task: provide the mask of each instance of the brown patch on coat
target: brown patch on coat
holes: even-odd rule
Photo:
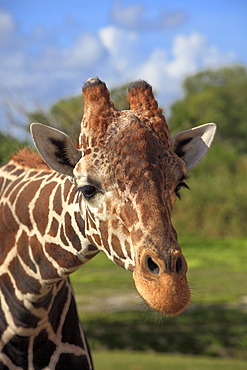
[[[128,228],[132,226],[138,221],[138,217],[137,213],[132,204],[130,201],[127,201],[122,208],[121,211],[120,215],[123,222],[127,228]]]
[[[23,189],[23,182],[20,183],[12,193],[10,197],[11,204],[12,203],[16,202],[16,215],[18,218],[20,223],[26,225],[31,231],[33,227],[32,222],[30,217],[29,206],[29,201],[33,199],[35,195],[38,191],[42,182],[41,180],[36,180],[38,181],[31,182],[25,187]],[[41,218],[42,220],[42,215]]]
[[[56,185],[57,185],[55,181],[51,181],[50,183],[46,184],[46,186],[42,188],[40,192],[39,197],[36,201],[35,206],[33,212],[33,218],[36,225],[41,235],[45,235],[46,228],[48,224],[49,215],[50,211],[49,206],[51,193]]]

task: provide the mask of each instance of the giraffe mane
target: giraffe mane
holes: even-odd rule
[[[15,163],[22,167],[27,168],[39,169],[52,171],[50,168],[44,161],[40,155],[30,148],[26,147],[24,147],[24,148],[15,153],[11,156],[11,160]]]

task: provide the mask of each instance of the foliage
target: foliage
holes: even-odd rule
[[[129,105],[127,101],[127,94],[128,84],[125,84],[125,85],[117,87],[114,88],[110,90],[110,95],[111,99],[114,103],[116,109],[126,110],[129,109]]]
[[[246,227],[247,221],[247,155],[237,153],[236,149],[228,145],[213,144],[204,161],[189,173],[189,178],[187,182],[191,190],[189,193],[185,190],[181,192],[182,199],[175,204],[173,219],[175,227],[180,235],[191,235],[200,234],[204,236],[217,237],[247,236],[247,231]]]
[[[7,162],[9,159],[12,153],[15,152],[26,145],[28,144],[24,142],[21,142],[18,140],[9,135],[5,135],[2,133],[0,133],[0,165],[1,165]]]
[[[216,122],[218,126],[218,130],[217,135],[218,141],[225,141],[233,146],[242,153],[247,151],[247,69],[243,66],[236,66],[232,67],[227,67],[216,70],[206,70],[184,80],[184,97],[171,106],[171,116],[170,123],[173,130],[175,131],[187,129],[194,126],[208,122]]]
[[[39,122],[44,124],[49,125],[62,131],[68,134],[74,141],[78,140],[80,129],[80,124],[83,112],[83,98],[80,94],[80,96],[74,96],[67,99],[62,99],[56,102],[52,105],[48,111],[40,110],[28,113],[28,118],[30,123],[35,122]]]
[[[172,130],[176,132],[208,122],[217,122],[216,138],[205,160],[191,172],[189,185],[192,190],[190,194],[185,194],[181,203],[175,207],[174,222],[179,233],[184,230],[184,234],[193,234],[198,232],[206,236],[234,236],[247,235],[246,225],[247,221],[247,139],[247,69],[243,66],[234,66],[211,70],[206,70],[187,78],[184,82],[184,97],[172,105],[170,123]]]

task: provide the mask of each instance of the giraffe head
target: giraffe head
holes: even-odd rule
[[[181,188],[187,186],[185,181],[188,171],[198,163],[208,151],[214,136],[216,127],[212,122],[183,132],[171,139],[169,129],[163,115],[153,95],[151,86],[142,80],[131,84],[128,92],[129,110],[122,111],[116,110],[110,99],[106,85],[98,79],[94,78],[88,80],[84,86],[84,111],[78,150],[73,144],[68,136],[56,130],[40,124],[32,124],[32,134],[37,147],[44,160],[55,170],[72,178],[78,189],[78,199],[82,216],[85,221],[85,232],[89,242],[107,254],[108,258],[124,268],[132,271],[137,290],[150,307],[163,314],[174,315],[182,311],[189,302],[190,294],[186,276],[187,265],[178,243],[176,232],[172,226],[171,217],[173,204]]]

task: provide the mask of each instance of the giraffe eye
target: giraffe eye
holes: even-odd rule
[[[181,199],[180,191],[182,187],[183,188],[190,189],[188,185],[184,182],[183,181],[179,183],[178,184],[175,189],[175,193],[178,198]]]
[[[85,185],[83,186],[78,188],[77,190],[81,192],[86,200],[90,200],[96,195],[97,191],[96,187],[95,187],[92,185]]]

